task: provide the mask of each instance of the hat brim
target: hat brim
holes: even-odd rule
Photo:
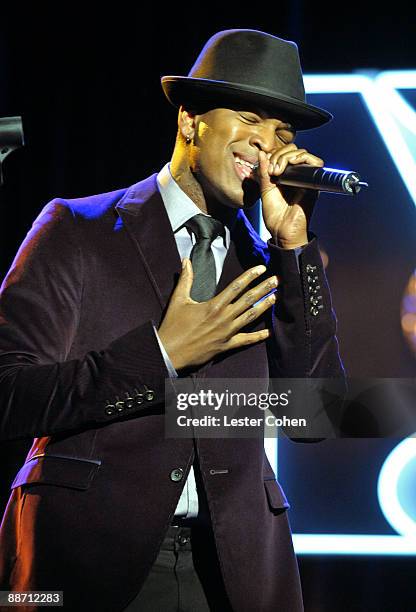
[[[207,105],[227,103],[239,104],[244,102],[274,113],[281,119],[288,122],[297,130],[305,130],[320,127],[333,119],[333,115],[327,111],[320,108],[283,95],[278,95],[265,89],[249,87],[242,84],[180,76],[163,76],[161,80],[163,90],[170,103],[177,107],[188,104],[203,107]]]

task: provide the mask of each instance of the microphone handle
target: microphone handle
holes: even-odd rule
[[[272,180],[278,184],[318,190],[346,195],[354,195],[358,193],[363,186],[368,187],[368,184],[361,181],[359,174],[355,171],[341,170],[323,167],[315,167],[305,164],[289,165],[281,176],[275,178]]]

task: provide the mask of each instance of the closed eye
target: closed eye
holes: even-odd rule
[[[259,123],[260,119],[259,117],[253,116],[248,116],[240,114],[240,118],[246,122],[254,124]]]
[[[294,142],[296,134],[295,130],[289,130],[286,126],[276,128],[276,135],[279,140],[285,144],[290,144]],[[240,119],[244,122],[248,124],[257,124],[262,121],[261,117],[255,114],[245,114],[239,113]]]
[[[280,128],[279,127],[276,131],[276,136],[285,144],[292,144],[295,140],[296,133],[294,131],[290,131]]]
[[[280,141],[284,143],[285,144],[291,144],[294,142],[294,138],[290,137],[285,137],[278,133],[280,132],[276,131],[276,135]]]

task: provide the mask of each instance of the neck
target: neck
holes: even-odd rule
[[[173,156],[170,163],[170,169],[172,177],[181,189],[196,205],[202,212],[209,214],[208,208],[208,204],[201,186],[191,171],[185,155],[175,149]]]
[[[227,225],[231,226],[236,217],[238,210],[224,205],[212,198],[206,196],[201,185],[192,172],[189,166],[189,162],[186,156],[180,153],[175,149],[173,156],[170,163],[170,169],[172,177],[181,189],[196,205],[202,212],[210,215],[220,220]]]

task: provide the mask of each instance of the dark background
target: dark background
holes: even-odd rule
[[[64,4],[2,7],[0,27],[0,116],[22,115],[26,146],[9,157],[4,166],[6,184],[0,191],[2,211],[0,233],[0,275],[3,279],[21,242],[38,212],[53,196],[74,197],[114,190],[131,184],[156,171],[171,157],[176,129],[176,111],[166,101],[160,87],[161,74],[187,74],[205,41],[216,31],[235,27],[259,29],[298,42],[304,73],[347,73],[357,70],[416,69],[415,12],[400,3],[383,8],[362,3],[326,4],[299,1],[261,5],[229,3],[220,10],[204,5],[147,6],[145,10],[120,2],[107,8],[90,4],[78,10]],[[399,310],[401,293],[415,264],[414,248],[415,210],[358,96],[351,96],[349,102],[336,96],[312,96],[311,102],[328,108],[337,118],[321,131],[302,136],[302,144],[334,165],[339,161],[360,170],[374,188],[358,202],[335,205],[324,195],[314,219],[314,228],[330,258],[328,273],[339,323],[339,337],[344,361],[351,376],[414,376],[416,361],[400,335]],[[414,558],[330,557],[299,557],[307,611],[355,610],[414,610]],[[320,459],[314,470],[333,486],[333,496],[337,496],[336,484],[350,503],[346,516],[356,516],[359,524],[368,509],[353,473],[360,456],[367,467],[371,461],[365,441],[340,440],[321,444],[318,452],[293,443],[286,454],[294,468],[285,470],[284,461],[278,471],[292,503],[291,518],[294,531],[306,524],[305,514],[322,517],[324,495],[308,504],[307,481],[294,488],[292,474],[300,479],[303,466]],[[31,441],[1,443],[1,507],[7,502],[9,484],[24,458]]]

